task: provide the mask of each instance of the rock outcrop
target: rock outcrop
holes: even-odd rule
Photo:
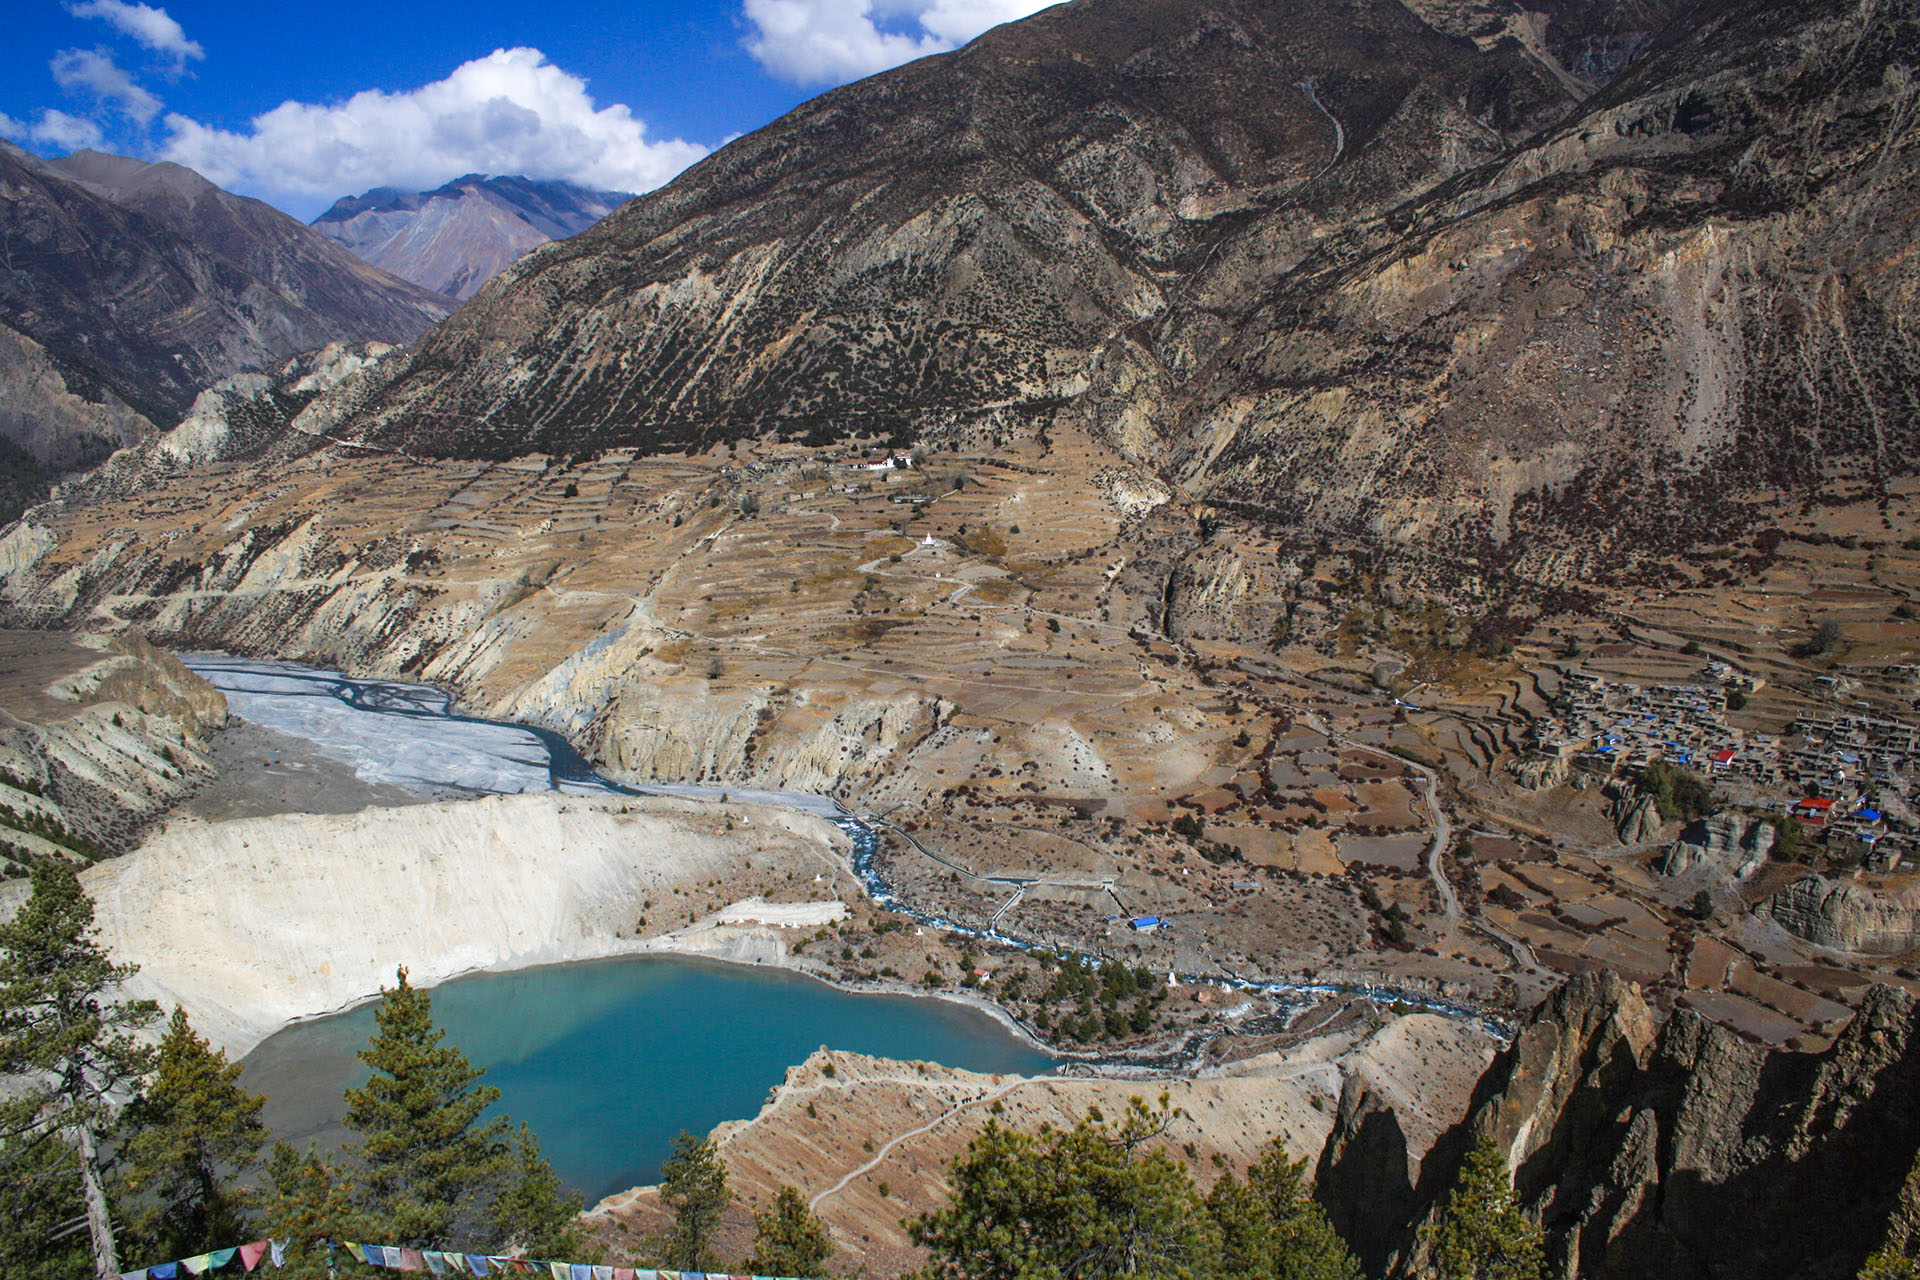
[[[1344,1081],[1333,1129],[1320,1153],[1313,1191],[1338,1233],[1347,1240],[1367,1276],[1383,1275],[1391,1261],[1394,1236],[1384,1225],[1412,1221],[1416,1208],[1408,1142],[1397,1113],[1356,1075]]]
[[[1763,910],[1791,933],[1817,945],[1868,955],[1897,955],[1920,948],[1920,896],[1911,891],[1899,893],[1812,874],[1778,891],[1767,900]]]
[[[1673,877],[1700,870],[1734,880],[1745,880],[1764,864],[1777,839],[1775,828],[1767,823],[1729,810],[1689,824],[1669,849],[1660,866],[1661,874]]]
[[[219,381],[196,396],[185,417],[173,428],[115,451],[104,463],[55,487],[53,495],[62,508],[95,503],[161,487],[182,471],[228,461],[294,458],[328,441],[330,428],[379,383],[384,361],[397,349],[385,342],[335,343],[291,357],[266,373],[240,373]]]
[[[1539,791],[1550,790],[1565,783],[1571,774],[1571,756],[1562,752],[1536,752],[1516,760],[1510,769],[1517,783],[1527,790]]]
[[[1920,1142],[1920,1028],[1913,995],[1892,987],[1875,987],[1831,1047],[1817,1054],[1765,1049],[1686,1010],[1658,1025],[1638,990],[1608,972],[1574,978],[1535,1011],[1480,1082],[1466,1119],[1428,1154],[1415,1190],[1419,1212],[1369,1248],[1398,1256],[1393,1275],[1429,1276],[1416,1234],[1449,1189],[1473,1140],[1488,1134],[1506,1155],[1521,1204],[1546,1229],[1553,1276],[1595,1280],[1775,1277],[1785,1280],[1849,1280],[1878,1242]]]
[[[1629,845],[1643,844],[1658,839],[1663,824],[1654,797],[1630,785],[1618,791],[1609,807],[1608,814],[1622,843]]]
[[[0,631],[0,667],[6,668],[6,710],[0,710],[0,859],[13,873],[19,864],[38,858],[84,860],[127,851],[159,816],[198,786],[212,768],[206,754],[212,734],[227,722],[225,698],[167,653],[155,649],[136,634],[78,639]]]

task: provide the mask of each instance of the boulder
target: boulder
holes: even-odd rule
[[[1516,761],[1510,768],[1518,784],[1525,789],[1536,791],[1553,789],[1567,781],[1570,769],[1570,757],[1561,753],[1535,753]]]

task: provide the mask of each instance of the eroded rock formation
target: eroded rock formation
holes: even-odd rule
[[[1348,1213],[1362,1255],[1394,1258],[1396,1276],[1431,1274],[1418,1241],[1418,1225],[1432,1216],[1475,1137],[1489,1134],[1508,1158],[1519,1199],[1546,1230],[1554,1276],[1596,1279],[1777,1277],[1781,1280],[1848,1280],[1878,1243],[1920,1141],[1920,1032],[1913,995],[1893,987],[1875,987],[1831,1047],[1820,1053],[1773,1052],[1685,1010],[1658,1025],[1638,989],[1604,972],[1573,979],[1535,1011],[1480,1081],[1465,1120],[1434,1147],[1419,1171],[1412,1219]],[[1382,1144],[1347,1137],[1330,1146],[1319,1195],[1336,1199],[1355,1194],[1354,1167],[1372,1170],[1361,1205],[1392,1205],[1403,1194],[1378,1156]],[[1358,1106],[1343,1132],[1388,1127]]]
[[[1776,892],[1767,901],[1763,909],[1792,934],[1823,946],[1870,955],[1898,955],[1920,946],[1920,903],[1912,892],[1897,893],[1839,879],[1810,875]]]
[[[169,654],[155,649],[137,634],[79,639],[0,631],[0,669],[4,669],[5,709],[0,711],[0,861],[15,875],[28,862],[45,857],[81,861],[130,849],[152,822],[200,784],[211,768],[206,753],[212,734],[228,720],[225,698]]]
[[[1733,811],[1724,811],[1686,826],[1661,862],[1660,871],[1667,876],[1680,876],[1696,870],[1704,870],[1726,879],[1745,880],[1764,864],[1776,840],[1776,832],[1772,825]]]

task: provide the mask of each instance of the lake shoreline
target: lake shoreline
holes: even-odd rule
[[[436,978],[431,985],[421,988],[431,994],[447,984],[480,976],[514,974],[629,962],[650,957],[748,970],[772,970],[794,975],[850,995],[896,996],[939,1001],[985,1014],[1027,1048],[1070,1064],[1093,1068],[1124,1068],[1131,1065],[1122,1058],[1077,1053],[1045,1043],[995,1001],[973,993],[926,989],[903,981],[847,979],[789,952],[778,958],[747,958],[696,948],[658,944],[679,934],[665,934],[642,940],[632,950],[584,953],[573,957],[542,958],[523,964],[477,966]],[[261,1044],[284,1031],[344,1015],[373,1004],[383,998],[378,990],[355,998],[339,1006],[286,1019],[261,1036],[234,1060],[244,1062]],[[736,928],[700,922],[680,934]]]
[[[909,1064],[906,1072],[951,1069],[1031,1080],[1049,1075],[1055,1062],[975,1007],[845,991],[783,967],[719,962],[707,957],[660,953],[479,975],[434,988],[433,1022],[502,1095],[493,1111],[530,1124],[568,1184],[598,1196],[647,1182],[680,1129],[701,1132],[751,1114],[791,1071],[821,1050]],[[295,1025],[264,1043],[243,1061],[243,1085],[269,1099],[262,1119],[285,1141],[335,1146],[352,1139],[343,1124],[345,1093],[365,1079],[368,1069],[358,1055],[376,1033],[377,1006],[364,1004],[347,1014]]]

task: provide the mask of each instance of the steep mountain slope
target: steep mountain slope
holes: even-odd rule
[[[1116,332],[1167,313],[1220,243],[1262,212],[1327,197],[1350,217],[1493,156],[1570,109],[1574,100],[1547,68],[1510,41],[1485,50],[1434,30],[1393,0],[1285,5],[1228,0],[1083,0],[995,30],[968,47],[828,93],[724,150],[575,239],[525,258],[420,351],[367,432],[432,452],[497,456],[535,449],[573,451],[627,443],[666,447],[763,431],[925,430],[984,414],[1017,423],[1086,392]]]
[[[8,439],[54,473],[89,464],[121,444],[177,421],[202,387],[236,372],[271,367],[291,355],[339,340],[408,340],[451,309],[452,301],[381,272],[267,205],[222,191],[187,169],[86,152],[50,163],[0,143],[0,375],[6,406],[0,425]]]
[[[980,443],[1071,414],[1185,492],[1305,546],[1337,535],[1393,552],[1422,588],[1477,598],[1635,573],[1644,554],[1731,536],[1755,491],[1881,482],[1913,458],[1911,190],[1916,146],[1915,5],[1725,1],[1519,6],[1499,3],[1080,0],[993,32],[968,48],[826,94],[569,241],[525,258],[424,344],[358,429],[369,441],[455,457],[678,446],[769,431],[834,436],[857,430]]]
[[[333,340],[408,340],[446,311],[446,297],[417,288],[340,250],[294,219],[261,202],[225,191],[191,170],[172,163],[147,164],[126,157],[84,151],[45,163],[46,168],[194,242],[334,327]]]
[[[1381,220],[1297,249],[1297,264],[1246,309],[1241,255],[1288,233],[1254,227],[1194,284],[1197,321],[1178,316],[1134,357],[1173,419],[1137,447],[1166,449],[1174,474],[1212,499],[1273,525],[1348,533],[1431,561],[1429,580],[1474,592],[1493,590],[1503,572],[1555,587],[1631,578],[1640,561],[1695,544],[1727,545],[1754,526],[1752,500],[1817,500],[1878,491],[1911,469],[1920,407],[1910,323],[1920,282],[1911,251],[1920,115],[1913,74],[1920,38],[1920,7],[1910,4],[1712,5],[1687,22],[1672,46],[1646,55],[1564,124],[1484,169],[1445,182]],[[1214,346],[1204,318],[1223,310],[1237,317],[1230,339]],[[1204,359],[1204,373],[1183,383],[1178,370]]]
[[[429,192],[406,192],[383,187],[357,197],[343,197],[311,224],[315,230],[344,246],[365,261],[425,287],[461,299],[469,298],[492,277],[534,247],[578,234],[633,197],[631,193],[596,191],[564,181],[470,174]]]

